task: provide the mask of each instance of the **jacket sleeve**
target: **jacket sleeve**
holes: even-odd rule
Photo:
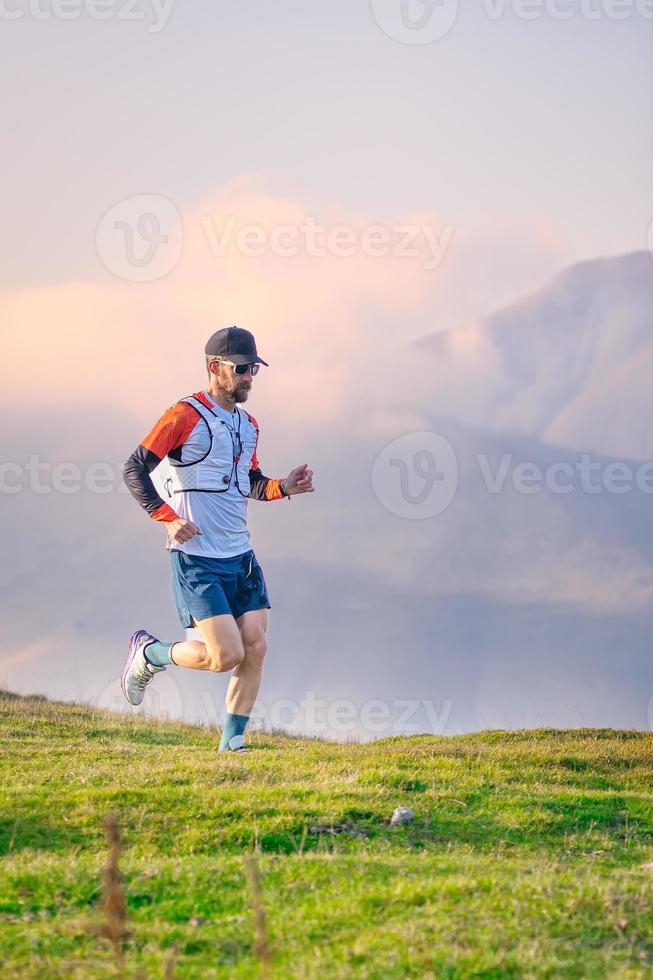
[[[123,469],[123,478],[131,494],[140,505],[154,520],[167,522],[177,519],[178,515],[158,494],[150,475],[166,455],[183,445],[201,417],[190,404],[184,402],[175,404],[164,413],[125,463]]]
[[[248,496],[253,499],[266,501],[286,498],[290,499],[290,495],[281,488],[281,479],[267,477],[262,473],[257,454],[259,434],[259,427],[255,418],[250,415],[249,417],[256,430],[256,442],[249,472],[250,484],[250,491]]]
[[[281,480],[264,476],[259,468],[254,469],[252,468],[249,473],[250,479],[250,491],[248,496],[254,499],[261,500],[273,500],[286,498],[290,498],[289,494],[285,493],[281,487]]]

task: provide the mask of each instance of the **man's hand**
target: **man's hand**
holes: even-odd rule
[[[313,471],[308,468],[308,464],[304,464],[292,470],[288,476],[281,481],[282,488],[287,494],[292,495],[301,493],[314,492],[315,489],[312,484]]]
[[[165,524],[170,540],[176,543],[185,543],[195,536],[202,533],[199,527],[192,522],[182,518],[178,518]]]

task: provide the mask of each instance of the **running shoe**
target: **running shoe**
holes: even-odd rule
[[[133,634],[130,640],[128,655],[123,670],[121,678],[121,687],[128,702],[134,706],[140,705],[143,700],[146,688],[153,678],[155,673],[165,670],[165,666],[156,666],[151,664],[145,659],[144,650],[149,643],[156,641],[155,637],[142,629]]]

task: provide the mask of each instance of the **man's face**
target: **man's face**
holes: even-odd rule
[[[212,369],[215,373],[218,388],[226,394],[230,395],[237,404],[246,401],[252,386],[253,379],[250,366],[245,374],[236,374],[233,365],[223,362],[213,362]]]

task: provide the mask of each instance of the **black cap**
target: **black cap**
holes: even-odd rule
[[[219,329],[208,340],[205,347],[205,355],[210,356],[222,357],[231,361],[236,364],[260,363],[264,365],[269,366],[258,354],[254,337],[250,331],[236,326]]]

